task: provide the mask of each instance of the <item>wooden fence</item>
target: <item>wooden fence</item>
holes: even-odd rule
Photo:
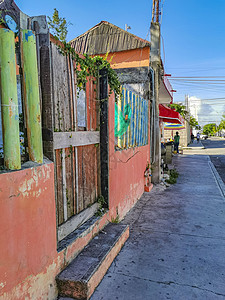
[[[54,131],[53,134],[53,141],[55,168],[56,198],[58,227],[73,217],[89,207],[96,202],[99,192],[99,131],[96,130],[98,126],[98,105],[95,88],[92,80],[88,81],[83,99],[86,108],[83,112],[85,115],[85,127],[79,127],[79,115],[77,109],[77,94],[76,81],[74,69],[74,63],[69,57],[63,56],[59,50],[58,46],[51,42],[51,56],[52,100],[53,124]],[[80,219],[73,222],[78,225],[82,222],[90,215],[86,212]],[[61,237],[68,233],[65,225]],[[92,214],[93,209],[89,209]]]

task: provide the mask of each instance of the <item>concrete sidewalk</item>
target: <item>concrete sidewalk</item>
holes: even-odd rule
[[[225,200],[217,183],[216,177],[211,170],[209,159],[207,155],[177,155],[172,159],[179,173],[178,183],[165,189],[162,185],[155,186],[151,193],[145,193],[137,204],[126,217],[122,223],[130,225],[130,237],[91,298],[91,300],[112,300],[116,299],[123,300],[158,300],[162,299],[183,300],[198,299],[202,300],[225,299]]]

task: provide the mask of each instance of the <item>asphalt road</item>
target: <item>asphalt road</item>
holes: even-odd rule
[[[202,143],[206,149],[205,151],[209,156],[211,160],[218,172],[224,182],[225,182],[225,139],[223,138],[217,138],[213,137],[206,140],[201,140]]]

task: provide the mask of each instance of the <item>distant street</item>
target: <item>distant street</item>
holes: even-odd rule
[[[201,140],[202,143],[206,149],[206,153],[209,155],[212,162],[216,168],[223,181],[225,182],[225,139],[223,138],[217,138],[213,137],[206,140]]]

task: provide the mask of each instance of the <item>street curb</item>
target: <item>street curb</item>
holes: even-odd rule
[[[210,160],[209,163],[208,161],[209,167],[210,167],[215,179],[220,191],[222,196],[225,198],[225,185],[219,174],[216,169],[214,165]]]

